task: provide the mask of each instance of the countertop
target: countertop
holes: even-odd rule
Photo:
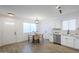
[[[79,40],[79,35],[73,34],[61,34],[62,36],[66,36],[78,38]]]

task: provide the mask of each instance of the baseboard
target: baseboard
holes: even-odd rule
[[[27,43],[28,41],[29,40],[26,40],[22,41],[12,43],[4,44],[0,46],[1,47],[14,44],[21,43],[26,41]]]

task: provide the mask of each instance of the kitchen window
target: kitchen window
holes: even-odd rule
[[[62,25],[62,29],[65,30],[76,30],[76,20],[74,19],[72,20],[67,20],[63,21]]]

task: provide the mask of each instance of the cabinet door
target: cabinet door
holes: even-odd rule
[[[73,47],[73,38],[75,37],[63,36],[61,38],[61,44],[69,47]]]
[[[71,47],[73,47],[73,38],[72,37],[68,37],[67,39],[66,37],[66,46]]]
[[[79,39],[75,39],[74,42],[74,48],[79,49]]]
[[[66,45],[66,41],[65,36],[61,36],[61,43],[62,45]]]

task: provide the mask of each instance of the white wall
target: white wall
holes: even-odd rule
[[[23,23],[27,22],[31,23],[35,22],[32,20],[26,19],[28,20],[25,19],[13,17],[14,18],[6,16],[1,16],[0,19],[0,46],[13,43],[18,42],[24,41],[28,39],[28,35],[23,33]],[[38,26],[38,31],[43,34],[44,34],[44,38],[46,39],[50,39],[50,41],[54,40],[52,38],[52,28],[59,28],[60,26],[60,21],[57,19],[44,19],[46,20],[41,20]],[[16,34],[15,39],[11,39],[11,41],[9,38],[7,42],[7,38],[6,40],[5,36],[8,35],[7,31],[6,34],[5,33],[5,29],[6,31],[10,30],[8,28],[10,28],[9,25],[6,30],[4,26],[5,25],[4,22],[6,21],[10,21],[15,23],[14,32],[16,32]],[[46,35],[45,36],[45,34],[46,34]],[[26,37],[26,38],[25,39],[25,37]]]
[[[73,12],[68,14],[64,14],[60,17],[59,17],[61,21],[62,19],[61,24],[61,28],[62,26],[62,22],[65,20],[69,20],[76,19],[76,28],[79,28],[79,11],[75,11],[77,12]],[[62,32],[65,34],[68,32],[64,31]],[[74,32],[71,33],[75,33],[77,30]],[[79,33],[78,31],[77,33]]]
[[[24,36],[25,34],[23,33],[23,24],[24,22],[33,22],[34,21],[26,20],[27,19],[17,18],[17,17],[9,17],[9,16],[0,15],[0,46],[2,46],[2,45],[11,44],[11,43],[21,42],[22,41],[28,40],[28,35],[26,35],[26,38],[24,39]],[[7,25],[7,24],[5,24],[5,22],[12,22],[15,23],[15,25]],[[14,32],[16,32],[16,35],[14,36],[14,39],[12,39],[13,36],[10,35],[10,32],[13,31],[13,34],[12,35],[14,35]],[[10,36],[10,37],[9,37]],[[8,39],[9,38],[9,39]]]
[[[62,23],[61,20],[66,20],[73,19],[77,19],[78,21],[79,22],[79,11],[69,14],[62,15],[61,17],[57,18],[50,18],[42,20],[40,22],[38,26],[39,26],[39,32],[43,34],[44,34],[44,38],[46,39],[50,39],[50,41],[53,41],[52,36],[53,38],[52,33],[53,35],[52,30],[54,28],[61,28],[62,24],[61,26]],[[26,35],[27,37],[24,39],[25,34],[23,34],[23,29],[22,25],[23,27],[23,22],[29,22],[33,23],[35,21],[27,19],[26,21],[26,19],[16,18],[11,18],[16,20],[14,21],[16,24],[15,31],[16,29],[17,34],[16,38],[18,39],[14,41],[17,42],[23,41],[28,39],[28,37],[26,33]],[[3,37],[3,23],[1,21],[4,21],[1,19],[5,18],[3,19],[6,20],[6,16],[2,16],[0,15],[0,45],[2,45],[2,40],[4,39],[5,40]],[[78,26],[79,23],[78,24],[77,22],[77,27],[79,27],[79,24]],[[6,44],[6,43],[5,42],[5,44]]]
[[[61,27],[61,23],[60,25],[61,21],[60,20],[56,18],[51,18],[53,19],[46,19],[41,21],[40,26],[40,31],[44,36],[45,39],[50,39],[48,40],[53,41],[53,34],[52,29],[55,28],[60,28]]]

